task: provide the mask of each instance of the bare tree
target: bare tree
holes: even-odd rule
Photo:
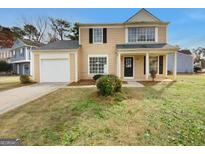
[[[70,28],[70,23],[62,19],[59,19],[49,18],[51,23],[51,25],[50,23],[52,29],[54,33],[58,34],[58,35],[60,39],[61,40],[65,40],[63,39],[69,38]]]
[[[48,37],[48,33],[49,23],[48,17],[38,17],[34,19],[31,18],[29,19],[25,17],[22,17],[23,25],[23,27],[27,27],[27,30],[29,30],[29,28],[33,28],[30,30],[33,30],[33,33],[29,34],[28,32],[27,35],[28,33],[27,37],[30,39],[34,40],[38,42],[45,42],[45,40],[44,39]],[[33,36],[30,35],[32,34]]]
[[[49,23],[48,25],[49,22],[47,17],[38,17],[36,22],[36,26],[38,30],[39,35],[38,40],[38,42],[40,42],[44,39],[45,35],[46,32],[49,26],[48,27]]]
[[[57,37],[56,33],[48,33],[48,43],[54,42],[59,40]]]
[[[78,40],[79,38],[79,23],[74,23],[71,29],[71,34],[69,34],[70,39],[73,40]]]
[[[195,54],[195,59],[194,60],[195,62],[199,62],[201,59],[205,57],[205,48],[200,47],[196,49],[193,49],[193,53]]]

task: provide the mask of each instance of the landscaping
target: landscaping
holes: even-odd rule
[[[20,82],[19,77],[20,76],[0,76],[0,91],[7,90],[23,86]]]
[[[0,76],[0,91],[8,90],[11,89],[16,88],[27,85],[33,84],[35,82],[33,82],[30,80],[29,80],[27,76],[20,77],[18,76]]]
[[[144,88],[122,88],[122,92],[117,93],[112,96],[105,97],[100,95],[96,88],[80,88],[76,89],[68,88],[62,88],[43,97],[0,116],[0,138],[18,138],[22,140],[23,145],[205,145],[205,82],[205,77],[201,75],[178,75],[178,82],[154,82],[146,84]]]

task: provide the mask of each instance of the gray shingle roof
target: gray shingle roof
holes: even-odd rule
[[[169,44],[163,43],[159,43],[161,44],[117,44],[116,47],[118,49],[129,49],[144,48],[150,48],[157,49],[155,48],[164,49],[177,49],[177,47]]]
[[[72,40],[60,40],[55,42],[49,43],[46,45],[42,46],[39,48],[36,49],[38,50],[56,50],[60,49],[58,50],[63,49],[78,49],[80,46],[78,41]]]

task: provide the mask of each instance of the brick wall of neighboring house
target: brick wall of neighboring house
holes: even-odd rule
[[[13,35],[10,29],[5,27],[0,27],[0,47],[3,48],[11,48],[13,44],[14,38],[13,40]]]

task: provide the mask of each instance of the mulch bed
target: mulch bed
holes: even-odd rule
[[[80,80],[77,82],[73,82],[68,85],[69,86],[82,86],[91,85],[95,85],[96,84],[95,80],[89,79],[87,80]],[[126,81],[122,81],[122,84],[127,84],[127,82]]]
[[[161,81],[136,81],[138,82],[145,86],[153,86],[159,83]]]
[[[77,82],[73,82],[68,85],[69,86],[80,86],[91,85],[95,85],[95,81],[90,79],[91,80],[80,80]]]

